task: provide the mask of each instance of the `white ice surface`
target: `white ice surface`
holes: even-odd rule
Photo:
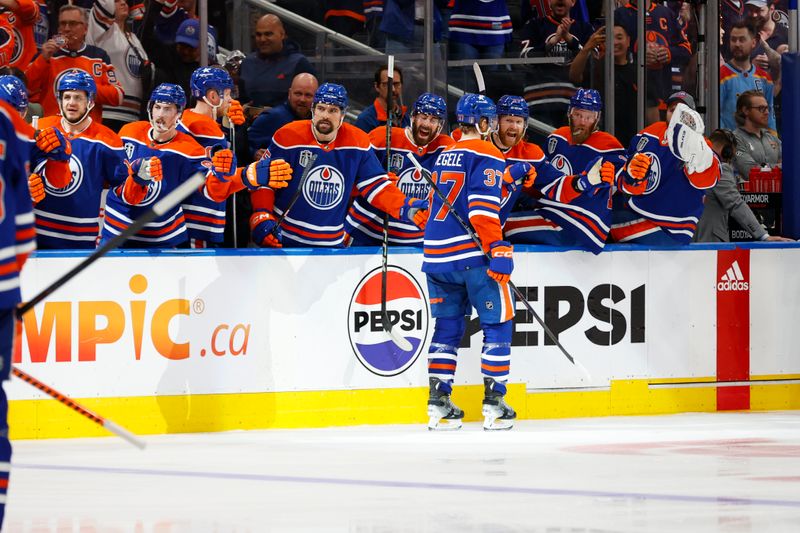
[[[549,532],[800,532],[800,412],[691,414],[651,417],[623,417],[519,422],[510,432],[483,432],[479,424],[468,424],[459,432],[428,432],[423,425],[236,432],[145,437],[149,447],[142,453],[118,438],[15,441],[11,483],[4,531],[37,533],[106,532],[156,533],[192,532]]]

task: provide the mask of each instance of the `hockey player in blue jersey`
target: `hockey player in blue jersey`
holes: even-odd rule
[[[16,308],[21,300],[19,274],[28,255],[35,247],[31,202],[27,185],[30,147],[32,143],[32,128],[19,116],[18,111],[4,101],[0,101],[0,179],[3,186],[0,191],[2,212],[0,218],[0,382],[8,380],[12,364],[16,327]],[[0,383],[0,529],[3,521],[10,473],[12,449],[9,439],[7,396]]]
[[[427,219],[428,201],[404,195],[389,179],[371,148],[368,135],[353,125],[343,123],[349,100],[345,88],[338,84],[326,83],[317,88],[313,102],[312,119],[292,122],[278,129],[264,157],[285,161],[298,173],[310,164],[312,157],[317,157],[304,179],[291,180],[288,187],[278,191],[267,188],[252,193],[253,209],[250,224],[254,242],[260,246],[278,247],[283,244],[296,247],[317,246],[340,247],[344,242],[344,224],[351,193],[355,190],[372,205],[393,217],[407,221],[423,228]],[[294,197],[297,201],[286,215],[279,229],[275,229],[276,221],[275,214],[281,215]]]
[[[716,184],[720,171],[719,161],[703,135],[704,127],[703,120],[694,109],[694,98],[681,90],[669,97],[666,122],[657,122],[645,128],[631,140],[629,151],[629,167],[633,167],[637,156],[644,153],[651,162],[638,179],[633,172],[622,172],[617,184],[624,195],[623,205],[614,209],[610,237],[613,241],[654,245],[677,245],[690,243],[703,210],[705,192]]]
[[[455,141],[441,131],[446,120],[447,111],[445,99],[432,93],[422,93],[412,105],[410,125],[404,128],[394,127],[391,134],[391,146],[387,147],[386,125],[375,128],[369,135],[372,147],[385,169],[387,156],[391,157],[391,177],[404,195],[425,200],[430,193],[428,183],[406,156],[411,153],[423,167],[429,170],[440,152]],[[380,246],[383,236],[383,214],[359,195],[354,200],[345,221],[345,228],[353,246]],[[388,241],[390,245],[422,246],[424,232],[409,222],[391,218],[389,222]]]
[[[205,149],[209,158],[218,150],[232,148],[226,137],[226,133],[217,121],[225,117],[232,125],[242,125],[245,120],[240,103],[230,97],[234,85],[233,80],[226,70],[219,67],[200,67],[193,72],[190,81],[190,86],[195,103],[194,108],[183,111],[177,130],[192,136]],[[198,191],[182,204],[191,248],[202,248],[222,244],[226,218],[226,203],[210,201],[202,192]]]
[[[91,116],[96,90],[94,79],[83,71],[75,70],[66,73],[59,79],[57,89],[57,101],[62,114],[42,118],[39,122],[41,131],[37,136],[37,143],[44,133],[53,130],[61,138],[69,139],[72,154],[68,158],[68,179],[60,184],[53,176],[49,154],[35,151],[32,160],[31,190],[34,191],[34,182],[40,175],[43,186],[35,206],[37,244],[40,249],[90,249],[96,247],[100,226],[101,199],[105,184],[112,187],[121,183],[115,174],[125,155],[120,137],[107,127],[94,120]]]
[[[461,139],[443,151],[434,162],[432,177],[462,219],[468,220],[483,245],[479,248],[436,194],[432,198],[429,220],[425,230],[423,270],[426,274],[432,315],[436,320],[428,357],[429,378],[428,429],[459,429],[464,412],[450,400],[455,372],[458,347],[465,330],[464,317],[469,315],[473,306],[478,314],[484,334],[481,369],[484,380],[484,429],[510,429],[517,414],[504,400],[510,365],[510,352],[514,312],[514,297],[508,284],[513,267],[513,247],[503,239],[500,217],[503,181],[506,162],[502,153],[486,139],[497,127],[496,107],[492,100],[483,95],[466,94],[457,102],[456,117],[462,132]],[[520,168],[530,171],[530,165],[522,163],[508,170],[514,179],[519,178],[514,171]]]

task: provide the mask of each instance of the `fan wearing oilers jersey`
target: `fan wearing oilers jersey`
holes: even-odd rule
[[[242,181],[246,173],[248,181],[262,186],[271,183],[268,169],[261,162],[240,170],[236,168],[235,158],[230,150],[224,149],[215,153],[209,162],[204,149],[190,136],[177,130],[180,114],[186,103],[185,93],[179,85],[163,83],[152,92],[148,105],[149,121],[141,121],[125,125],[120,132],[127,158],[123,165],[117,167],[116,178],[124,183],[109,191],[101,243],[118,235],[149,209],[151,205],[171,192],[198,172],[206,176],[206,182],[201,189],[208,199],[220,202],[230,194],[245,187]],[[146,225],[123,246],[137,248],[161,248],[180,246],[188,240],[183,208],[175,206]]]
[[[694,99],[687,93],[681,91],[669,96],[666,121],[652,124],[633,137],[629,149],[629,167],[633,166],[638,154],[645,154],[651,161],[645,174],[638,178],[632,171],[623,171],[617,185],[624,196],[624,200],[619,208],[615,205],[610,237],[613,241],[654,245],[690,244],[703,211],[705,192],[716,184],[720,174],[720,164],[707,139],[703,136],[704,126],[703,120],[695,110]]]
[[[465,330],[465,319],[475,307],[485,336],[480,368],[484,378],[484,429],[510,429],[517,414],[504,400],[510,364],[515,299],[508,283],[513,267],[513,247],[503,239],[500,215],[504,174],[506,161],[501,152],[487,140],[498,124],[495,103],[486,96],[468,93],[461,97],[456,107],[456,118],[462,130],[462,138],[436,157],[431,178],[453,206],[455,215],[436,194],[432,197],[430,215],[425,231],[423,270],[426,274],[432,315],[436,320],[428,357],[429,379],[428,429],[459,429],[465,413],[450,400],[457,361],[457,350]],[[468,221],[482,244],[481,250],[455,216]],[[530,173],[530,165],[520,164],[510,167],[510,173],[522,169]]]
[[[115,173],[124,159],[121,139],[116,133],[93,119],[91,115],[96,95],[96,87],[93,77],[81,70],[74,70],[64,74],[58,81],[57,100],[61,114],[40,118],[36,144],[43,145],[41,140],[52,136],[52,142],[46,151],[35,150],[32,159],[31,191],[33,196],[37,179],[41,183],[39,196],[34,194],[37,244],[40,249],[90,249],[95,247],[99,236],[102,195],[105,185],[116,186],[123,182]],[[66,180],[60,180],[61,172],[53,172],[53,157],[64,156],[67,162]]]
[[[230,97],[234,82],[227,71],[219,67],[200,67],[193,72],[190,81],[190,86],[195,103],[194,107],[183,112],[177,129],[192,136],[206,151],[209,158],[217,150],[231,148],[218,121],[225,117],[232,125],[242,125],[245,119],[241,104]],[[226,216],[226,202],[215,202],[206,197],[202,191],[197,191],[182,205],[191,248],[200,248],[217,245],[223,241]]]
[[[252,193],[253,211],[250,224],[254,242],[261,246],[317,246],[336,247],[343,246],[345,238],[344,224],[351,193],[354,189],[373,206],[395,218],[407,221],[423,228],[427,219],[428,201],[404,195],[390,180],[371,147],[369,136],[358,128],[343,122],[349,99],[345,88],[335,83],[325,83],[318,88],[313,99],[311,120],[294,121],[280,128],[275,134],[264,157],[286,161],[297,173],[303,169],[301,178],[290,181],[289,186],[279,191],[267,188]],[[284,216],[282,224],[277,228],[275,214]],[[292,203],[291,211],[284,213]]]
[[[441,133],[447,116],[446,101],[441,97],[431,93],[422,93],[412,106],[410,125],[404,128],[393,127],[391,134],[391,146],[386,146],[387,137],[386,126],[375,128],[369,135],[373,149],[385,169],[387,156],[391,158],[389,176],[407,197],[426,199],[429,194],[429,184],[406,156],[409,152],[429,171],[439,152],[454,142],[449,136]],[[350,246],[377,246],[381,244],[383,228],[383,214],[359,195],[354,201],[345,220],[345,229],[351,240]],[[393,218],[389,220],[388,241],[390,245],[422,246],[424,232],[412,223]]]
[[[39,6],[35,0],[1,0],[0,5],[0,65],[23,69],[27,69],[37,52],[37,45],[34,33],[34,28],[39,18]]]

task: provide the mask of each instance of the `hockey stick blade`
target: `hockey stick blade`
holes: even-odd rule
[[[473,65],[473,71],[475,76],[478,89],[478,94],[484,95],[486,92],[486,87],[484,78],[479,64],[476,61]]]
[[[279,229],[282,223],[295,203],[298,201],[299,197],[302,193],[303,187],[318,156],[318,154],[313,154],[308,161],[307,164],[302,173],[296,190],[287,206],[278,217],[274,226],[269,235],[275,235]]]
[[[147,224],[158,217],[166,213],[184,200],[202,185],[206,178],[205,174],[198,172],[193,175],[155,204],[122,232],[111,239],[85,259],[34,297],[16,309],[16,317],[20,318],[53,293],[96,261],[118,247],[141,230]]]
[[[12,367],[12,373],[17,377],[41,391],[47,394],[64,405],[70,408],[123,439],[142,450],[146,448],[146,443],[128,430],[111,421],[100,416],[68,397],[45,384],[16,367]]]
[[[475,233],[463,219],[455,210],[450,202],[447,198],[433,181],[428,171],[422,167],[413,155],[409,153],[407,157],[430,185],[432,189],[448,210],[467,233],[479,249],[483,250],[482,244]],[[572,364],[577,366],[576,362],[573,357],[569,354],[556,337],[527,300],[520,290],[509,280],[509,286],[528,311],[540,325],[543,329],[546,335],[556,344],[563,354]],[[581,366],[582,372],[588,376],[588,372]],[[484,252],[485,256],[490,259],[489,253]]]

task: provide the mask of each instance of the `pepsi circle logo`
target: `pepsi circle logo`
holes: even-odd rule
[[[308,203],[321,210],[328,210],[337,207],[344,197],[344,178],[338,170],[330,166],[324,165],[312,169],[303,188],[303,196]]]
[[[551,165],[559,171],[564,174],[569,175],[573,174],[572,168],[570,162],[563,155],[559,154],[551,158]]]
[[[399,174],[397,185],[400,190],[408,197],[423,199],[428,197],[430,188],[429,183],[423,179],[422,173],[414,167],[410,167]]]
[[[385,376],[396,376],[412,366],[422,351],[428,331],[429,317],[427,302],[421,287],[414,277],[404,269],[389,265],[387,275],[386,313],[394,331],[412,344],[412,350],[405,351],[396,345],[384,328],[383,317],[381,311],[381,268],[377,268],[368,273],[362,278],[354,291],[348,311],[348,333],[351,345],[356,356],[363,366],[376,375]]]

